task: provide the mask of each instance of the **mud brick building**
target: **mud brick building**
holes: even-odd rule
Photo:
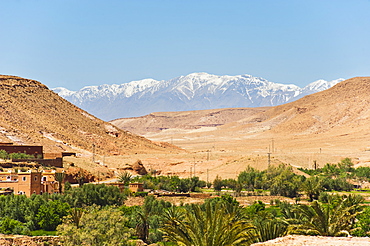
[[[12,189],[14,194],[25,195],[30,196],[33,194],[42,194],[41,177],[41,172],[31,170],[24,172],[16,172],[13,170],[6,172],[0,172],[0,188],[8,188]]]
[[[31,196],[32,194],[55,193],[58,191],[58,183],[55,179],[55,170],[43,170],[45,171],[30,170],[23,172],[15,172],[14,170],[10,170],[5,172],[0,172],[0,188],[9,190],[13,190],[13,194],[18,195],[22,195]]]
[[[56,171],[54,170],[43,170],[42,173],[41,183],[42,187],[42,193],[47,193],[51,194],[53,193],[57,193],[59,189],[59,182],[56,181],[55,175]]]
[[[144,188],[143,183],[130,183],[129,186],[130,191],[135,192],[141,192],[145,189],[143,189],[143,186]]]

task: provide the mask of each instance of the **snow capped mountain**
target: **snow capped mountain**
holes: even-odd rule
[[[58,88],[51,89],[60,96],[64,98],[71,96],[76,93],[74,92],[76,91],[71,91],[65,88],[61,87],[56,87]]]
[[[273,106],[282,104],[296,100],[306,95],[327,89],[344,80],[342,79],[334,80],[329,82],[324,80],[318,80],[302,88],[292,84],[282,84],[270,82],[262,78],[247,75],[227,76],[229,75],[220,76],[204,73],[193,73],[188,75],[179,77],[166,81],[158,81],[151,79],[146,79],[138,81],[134,81],[119,85],[115,84],[111,85],[89,86],[83,88],[78,91],[73,91],[60,87],[52,89],[62,97],[85,110],[104,120],[111,120],[116,118],[142,116],[152,112],[165,111],[179,111],[237,107],[250,107]]]
[[[95,99],[104,97],[113,98],[117,97],[119,95],[125,97],[129,97],[150,87],[152,87],[160,82],[155,80],[149,79],[145,79],[138,81],[133,81],[129,83],[118,85],[115,84],[111,85],[106,84],[98,86],[88,86],[84,87],[78,91],[71,91],[62,87],[58,87],[52,90],[57,93],[62,97],[66,98],[70,97],[74,97],[74,101],[81,103],[88,99]]]
[[[330,82],[323,80],[318,80],[314,82],[310,83],[310,84],[303,88],[302,92],[304,93],[306,91],[311,93],[316,92],[322,91],[330,88],[340,82],[344,80],[342,79],[336,79],[338,80],[328,81]]]

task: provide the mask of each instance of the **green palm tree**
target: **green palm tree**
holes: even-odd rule
[[[358,203],[354,202],[354,198],[347,198],[349,197],[338,200],[332,200],[327,204],[323,204],[316,201],[312,202],[311,205],[301,205],[297,208],[296,212],[302,215],[303,221],[301,224],[291,227],[294,231],[298,232],[302,232],[306,234],[313,234],[325,236],[337,236],[343,234],[344,232],[347,234],[353,224],[357,215],[361,213],[361,209]]]
[[[301,224],[301,223],[303,220],[304,219],[302,214],[297,212],[297,208],[296,210],[297,205],[293,205],[287,202],[281,202],[279,205],[281,213],[283,217],[283,220],[289,224],[294,225]]]
[[[136,231],[136,235],[137,235],[139,239],[144,240],[142,241],[147,242],[148,237],[149,233],[149,220],[148,222],[149,215],[146,213],[141,211],[137,213],[138,218],[138,222],[135,229]]]
[[[253,232],[254,227],[245,220],[237,216],[235,212],[228,213],[224,204],[217,204],[213,206],[209,203],[205,205],[205,210],[201,210],[201,206],[193,204],[185,208],[173,208],[168,211],[164,217],[165,219],[162,230],[168,240],[174,242],[178,245],[185,246],[208,246],[241,245],[248,245],[255,241],[256,236]]]
[[[285,236],[287,232],[287,227],[288,225],[282,221],[274,219],[267,219],[269,220],[257,221],[254,224],[257,237],[257,242],[263,242],[280,237]]]
[[[184,211],[185,210],[175,206],[172,206],[166,210],[165,211],[163,215],[163,221],[164,221],[173,225],[174,226],[175,226],[181,222],[184,218],[185,214]]]
[[[312,202],[314,199],[317,200],[320,194],[324,189],[323,184],[324,183],[322,178],[314,176],[309,178],[304,181],[302,189],[306,194],[308,197],[310,202]]]
[[[131,179],[132,179],[132,175],[128,172],[127,171],[123,172],[119,174],[118,175],[118,181],[124,183],[124,185],[128,185]]]
[[[63,183],[65,177],[65,173],[63,172],[59,173],[55,173],[55,178],[58,183],[59,194],[61,194],[62,193]]]
[[[78,228],[80,227],[80,223],[82,215],[84,214],[84,210],[81,208],[73,207],[75,208],[71,208],[69,212],[70,214],[70,218],[72,223]]]

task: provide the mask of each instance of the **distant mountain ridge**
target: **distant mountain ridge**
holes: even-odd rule
[[[98,117],[105,120],[109,120],[127,117],[136,117],[159,111],[184,111],[223,108],[276,106],[289,102],[294,101],[304,96],[330,88],[345,79],[339,79],[331,81],[319,80],[312,83],[302,88],[292,84],[286,84],[274,83],[262,78],[249,75],[221,76],[204,73],[193,73],[188,75],[179,77],[165,81],[166,80],[159,81],[151,79],[147,79],[126,83],[119,85],[115,84],[111,85],[89,86],[83,88],[77,91],[71,91],[63,87],[54,88],[53,91],[57,93],[62,97],[81,108]]]

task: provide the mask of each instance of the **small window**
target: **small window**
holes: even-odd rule
[[[43,178],[42,176],[42,181],[47,181],[47,177],[45,175]]]
[[[22,180],[25,181],[26,181],[26,177],[22,177]]]
[[[9,176],[7,176],[7,180],[10,180],[12,178]]]
[[[38,178],[37,174],[34,178],[34,179],[36,182]]]

